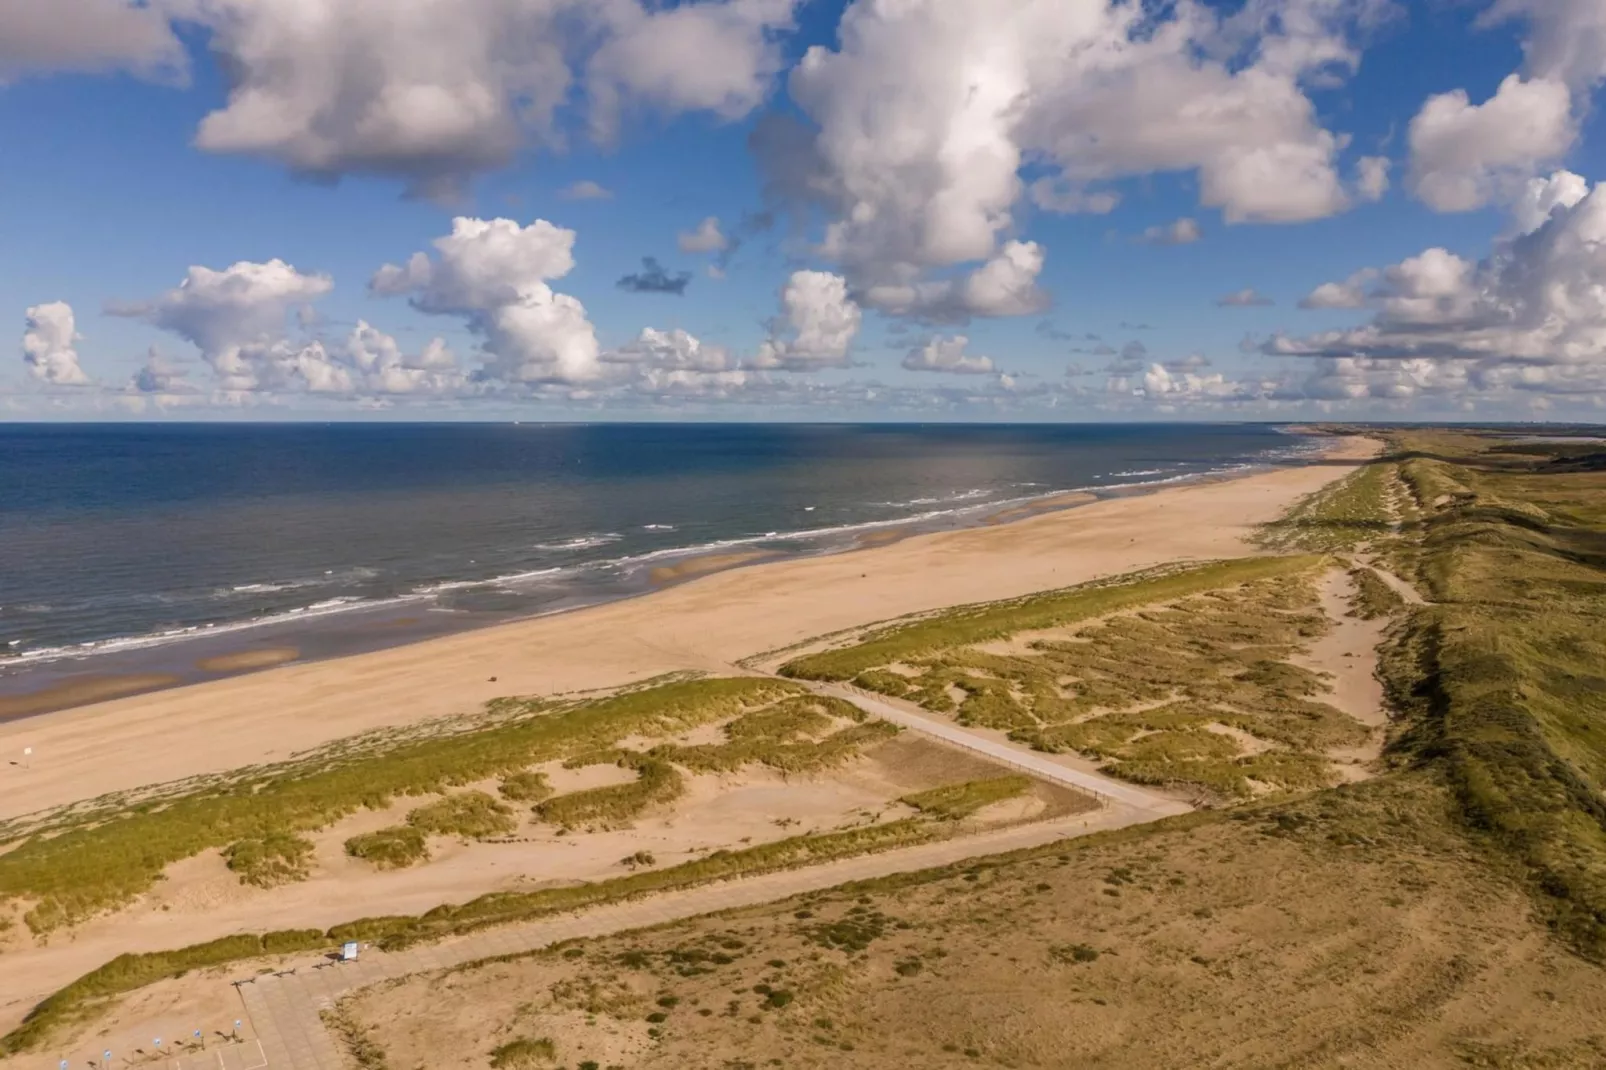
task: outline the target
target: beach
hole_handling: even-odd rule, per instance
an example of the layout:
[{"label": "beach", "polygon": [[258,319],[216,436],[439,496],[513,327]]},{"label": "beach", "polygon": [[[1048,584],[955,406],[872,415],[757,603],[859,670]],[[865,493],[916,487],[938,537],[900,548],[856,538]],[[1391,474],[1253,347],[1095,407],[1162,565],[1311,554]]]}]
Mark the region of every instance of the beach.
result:
[{"label": "beach", "polygon": [[1156,565],[1245,555],[1255,526],[1276,518],[1294,501],[1341,477],[1378,450],[1373,439],[1334,439],[1322,462],[1169,487],[1145,495],[1107,499],[996,525],[926,534],[839,554],[756,564],[696,577],[639,597],[339,659],[282,665],[241,676],[119,698],[0,724],[0,818],[9,818],[103,794],[273,761],[364,731],[474,711],[490,698],[610,688],[677,671],[729,672],[741,660],[828,633],[941,607],[1026,594]]}]

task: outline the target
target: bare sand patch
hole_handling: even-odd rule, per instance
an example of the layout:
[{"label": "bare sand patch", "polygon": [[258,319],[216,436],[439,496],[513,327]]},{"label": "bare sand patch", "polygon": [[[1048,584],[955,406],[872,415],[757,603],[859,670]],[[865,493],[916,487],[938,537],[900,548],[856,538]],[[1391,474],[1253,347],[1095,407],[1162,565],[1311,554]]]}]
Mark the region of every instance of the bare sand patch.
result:
[{"label": "bare sand patch", "polygon": [[1333,625],[1327,633],[1311,642],[1306,652],[1289,659],[1295,664],[1327,675],[1329,690],[1322,700],[1364,724],[1380,728],[1387,723],[1382,685],[1375,675],[1376,652],[1387,626],[1386,619],[1365,620],[1351,614],[1348,603],[1353,585],[1344,569],[1335,569],[1323,574],[1317,586],[1322,608]]}]

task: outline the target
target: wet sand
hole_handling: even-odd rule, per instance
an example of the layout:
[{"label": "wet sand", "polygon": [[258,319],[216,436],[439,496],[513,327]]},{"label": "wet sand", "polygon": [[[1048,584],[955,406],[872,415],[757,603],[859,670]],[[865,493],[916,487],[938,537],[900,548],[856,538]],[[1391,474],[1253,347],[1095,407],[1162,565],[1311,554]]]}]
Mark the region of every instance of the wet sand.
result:
[{"label": "wet sand", "polygon": [[284,664],[297,659],[301,655],[297,648],[289,646],[250,650],[246,650],[204,658],[196,662],[196,668],[207,673],[231,673],[261,669]]}]

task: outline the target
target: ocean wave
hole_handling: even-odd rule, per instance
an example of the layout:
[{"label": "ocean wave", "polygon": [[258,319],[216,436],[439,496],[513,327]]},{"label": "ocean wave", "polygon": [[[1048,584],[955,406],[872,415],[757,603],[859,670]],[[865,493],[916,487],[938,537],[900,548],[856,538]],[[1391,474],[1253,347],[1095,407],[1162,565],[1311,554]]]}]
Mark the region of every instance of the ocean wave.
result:
[{"label": "ocean wave", "polygon": [[546,551],[577,551],[610,544],[624,538],[621,534],[612,532],[582,536],[558,542],[535,544],[534,549]]},{"label": "ocean wave", "polygon": [[1105,478],[1128,478],[1155,475],[1162,475],[1166,473],[1167,469],[1140,469],[1138,470],[1123,471],[1111,473]]},{"label": "ocean wave", "polygon": [[901,501],[890,501],[873,503],[882,506],[900,508],[915,506],[927,506],[974,500],[996,494],[996,488],[972,488],[945,495],[929,497],[922,497]]},{"label": "ocean wave", "polygon": [[426,596],[409,594],[382,599],[368,599],[356,597],[337,597],[283,611],[234,621],[206,623],[160,630],[133,636],[118,637],[22,651],[12,660],[16,663],[38,663],[153,647],[191,639],[215,636],[269,625],[289,623],[357,610],[370,610],[417,601]]},{"label": "ocean wave", "polygon": [[643,526],[643,530],[650,531],[666,531],[671,532],[676,530],[676,526],[669,524],[647,524]]},{"label": "ocean wave", "polygon": [[320,581],[287,581],[277,583],[269,582],[251,583],[232,586],[225,591],[216,592],[221,596],[237,594],[276,593],[320,585]]},{"label": "ocean wave", "polygon": [[506,589],[514,585],[538,579],[545,579],[571,570],[558,567],[545,568],[498,576],[484,582],[485,584],[499,588]]}]

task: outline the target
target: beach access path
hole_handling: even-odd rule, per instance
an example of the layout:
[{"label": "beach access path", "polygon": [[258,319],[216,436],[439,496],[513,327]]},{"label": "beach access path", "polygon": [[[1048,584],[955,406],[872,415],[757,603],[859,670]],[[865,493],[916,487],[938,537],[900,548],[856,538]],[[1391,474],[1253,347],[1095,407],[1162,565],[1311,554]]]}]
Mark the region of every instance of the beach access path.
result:
[{"label": "beach access path", "polygon": [[1074,768],[1041,754],[1003,740],[992,738],[925,711],[909,703],[870,693],[845,685],[801,682],[817,693],[839,698],[853,703],[869,714],[1045,780],[1090,794],[1104,806],[1115,805],[1153,814],[1151,819],[1189,811],[1192,807],[1176,798],[1092,772]]}]

